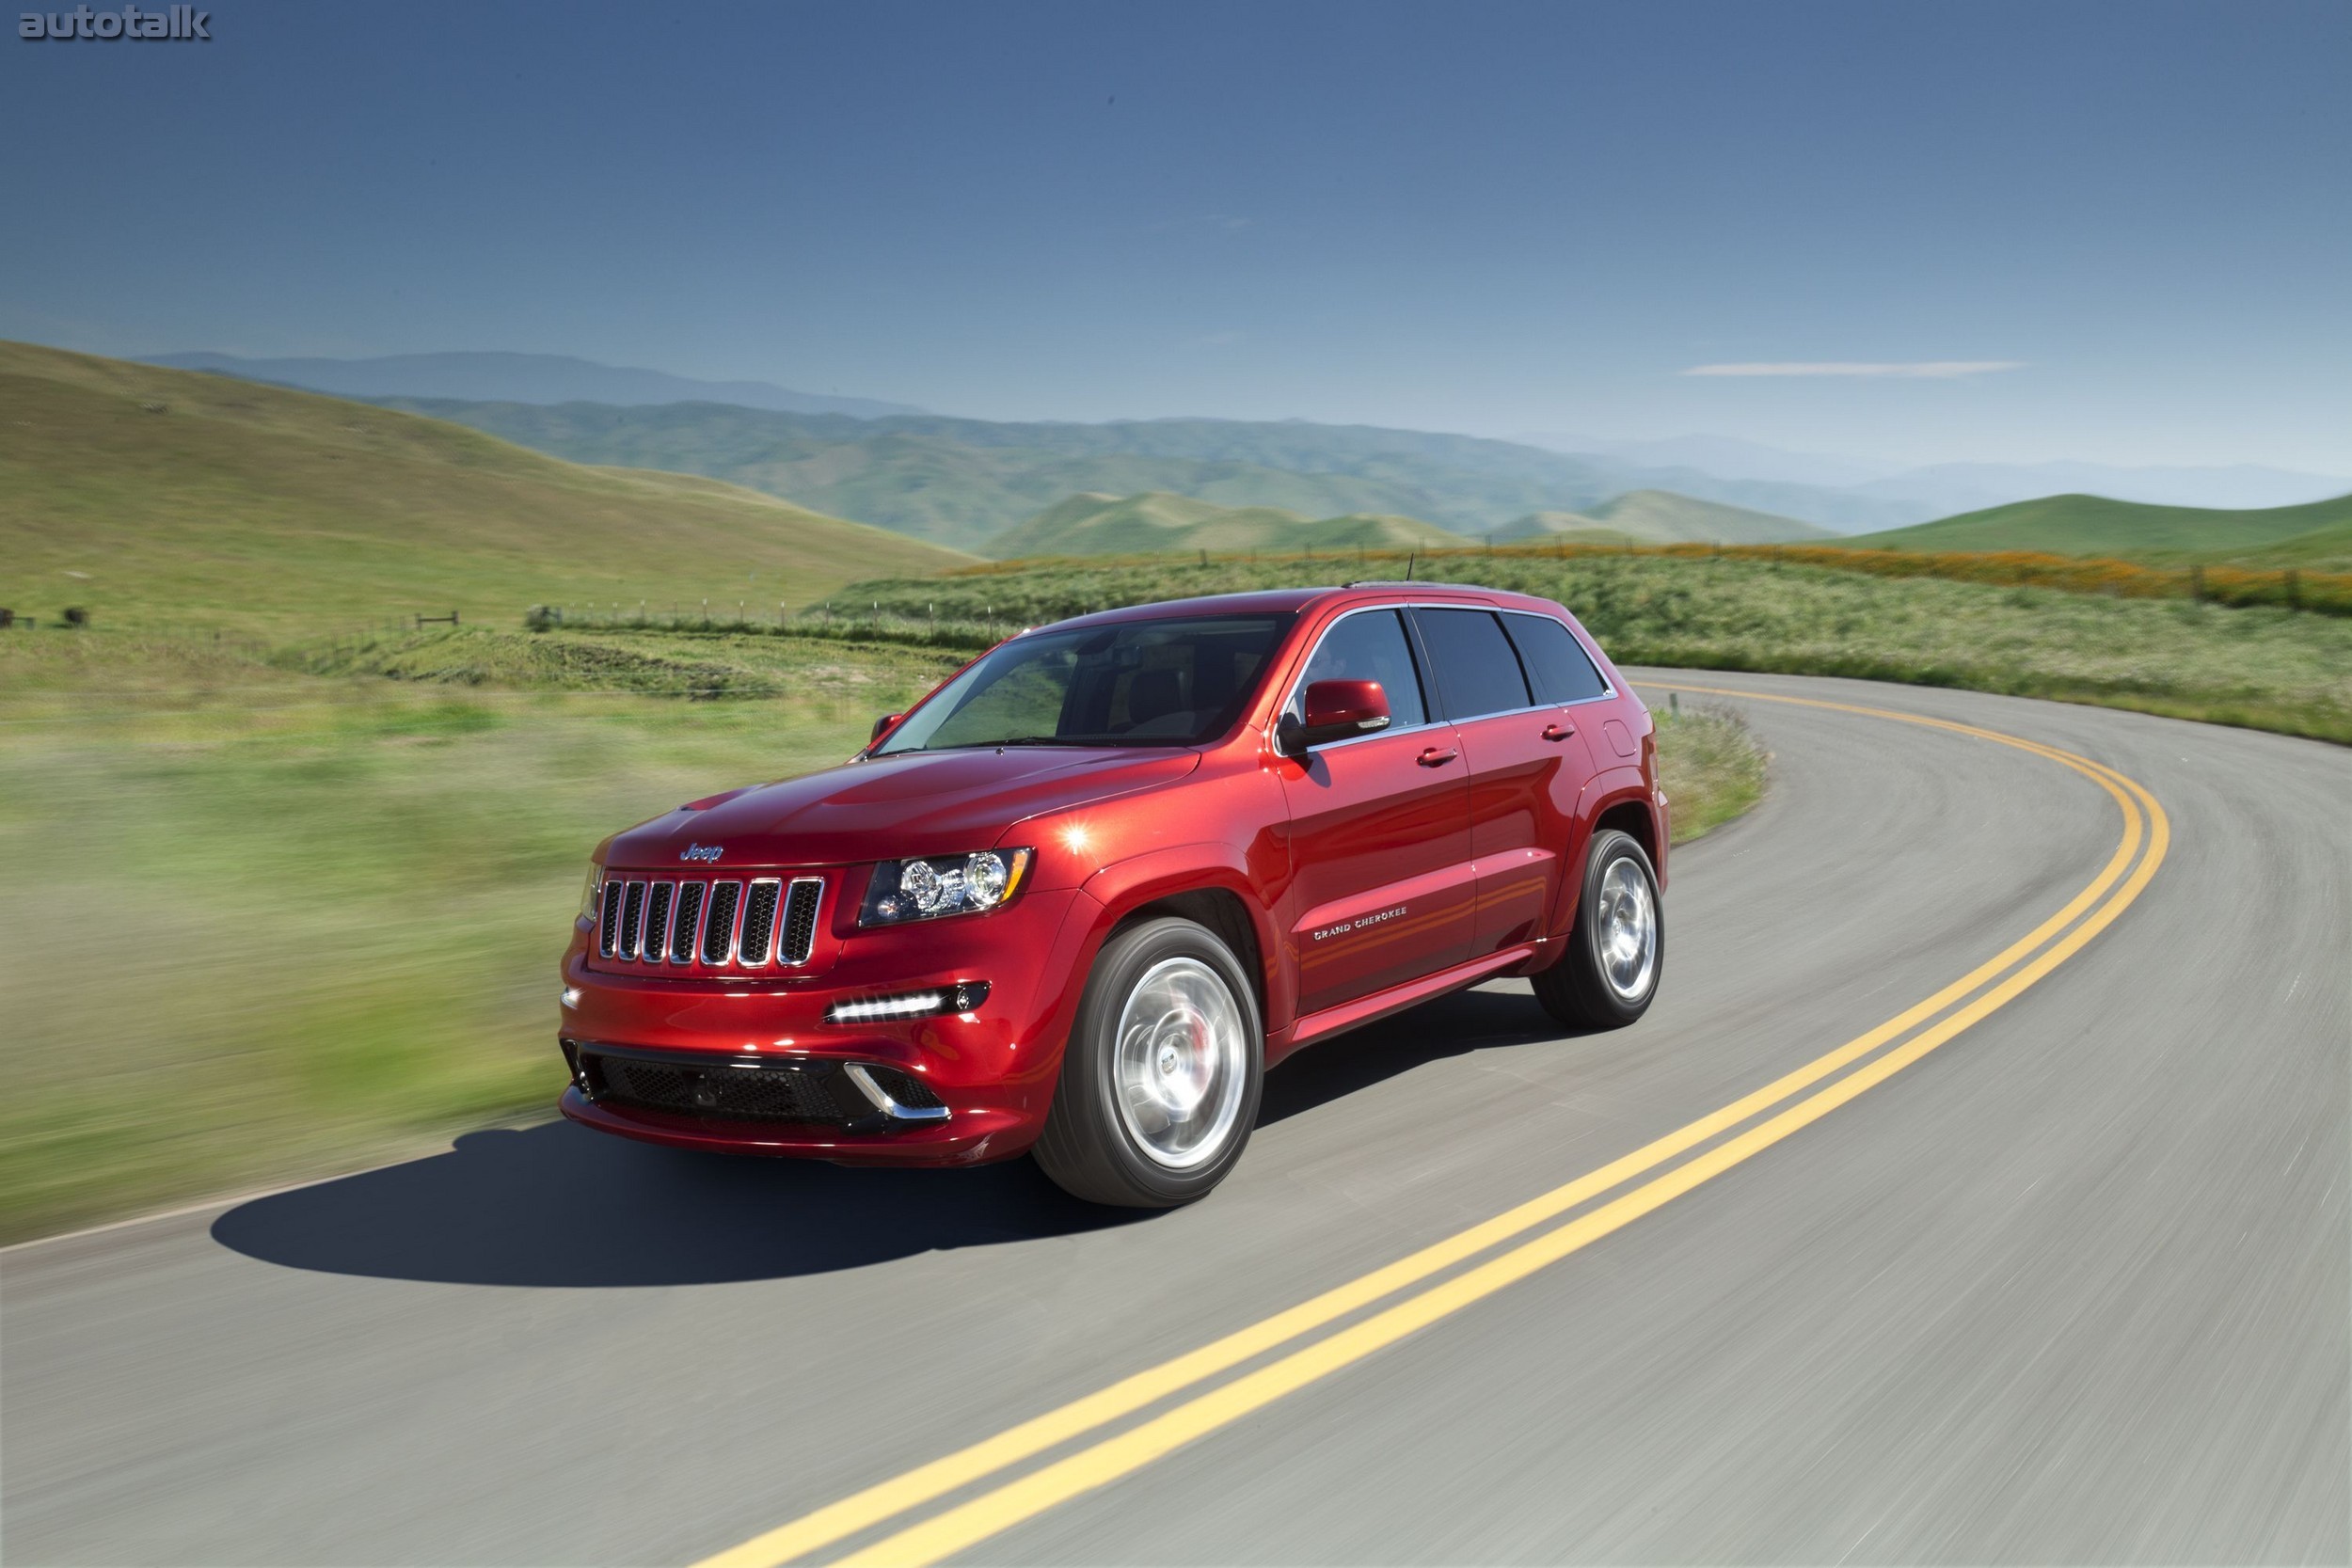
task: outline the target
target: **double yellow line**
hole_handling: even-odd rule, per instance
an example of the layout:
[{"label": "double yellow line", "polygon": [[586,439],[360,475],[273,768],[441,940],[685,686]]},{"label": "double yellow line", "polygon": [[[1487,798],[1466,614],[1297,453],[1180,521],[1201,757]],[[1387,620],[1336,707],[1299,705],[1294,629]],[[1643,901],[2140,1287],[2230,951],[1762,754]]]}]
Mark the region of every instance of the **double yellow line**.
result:
[{"label": "double yellow line", "polygon": [[1431,1279],[1721,1137],[1693,1157],[1549,1229],[1131,1426],[890,1533],[836,1560],[852,1564],[932,1564],[1065,1502],[1132,1473],[1165,1454],[1336,1371],[1586,1246],[1780,1141],[1915,1062],[2035,985],[2109,926],[2152,879],[2169,845],[2169,820],[2153,797],[2136,782],[2084,756],[1998,732],[1891,709],[1681,685],[1673,689],[1829,709],[1950,731],[2040,755],[2088,778],[2113,798],[2124,819],[2121,842],[2098,875],[2062,908],[2000,954],[1904,1012],[1756,1091],[1598,1169],[1343,1285],[969,1447],[841,1499],[704,1560],[697,1568],[774,1568],[883,1525],[1162,1402]]}]

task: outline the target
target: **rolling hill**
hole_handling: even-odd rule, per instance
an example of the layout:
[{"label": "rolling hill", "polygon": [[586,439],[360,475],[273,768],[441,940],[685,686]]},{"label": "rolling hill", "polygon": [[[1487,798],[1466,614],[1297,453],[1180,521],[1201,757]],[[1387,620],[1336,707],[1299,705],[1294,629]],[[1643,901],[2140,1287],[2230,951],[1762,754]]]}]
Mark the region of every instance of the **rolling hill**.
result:
[{"label": "rolling hill", "polygon": [[1972,512],[1909,528],[1845,540],[1856,547],[1928,551],[2029,551],[2130,559],[2201,559],[2252,565],[2299,565],[2317,568],[2329,559],[2341,559],[2352,526],[2352,495],[2295,506],[2239,511],[2158,506],[2071,493]]},{"label": "rolling hill", "polygon": [[1648,544],[1705,543],[1755,544],[1824,541],[1838,537],[1830,531],[1799,520],[1660,490],[1645,489],[1629,492],[1577,513],[1534,513],[1493,531],[1496,543],[1559,538],[1580,543],[1612,543],[1623,539]]},{"label": "rolling hill", "polygon": [[327,625],[450,610],[511,624],[531,603],[607,603],[800,605],[892,561],[919,575],[970,559],[895,533],[816,514],[752,491],[691,476],[576,467],[453,425],[294,389],[0,341],[0,604],[51,617],[64,605],[88,606],[103,624]]},{"label": "rolling hill", "polygon": [[644,369],[611,366],[569,356],[494,352],[417,354],[364,358],[248,358],[201,352],[155,356],[145,363],[213,372],[351,398],[447,397],[534,404],[591,402],[628,405],[701,401],[783,411],[870,418],[924,412],[908,404],[798,391],[763,382],[698,380]]},{"label": "rolling hill", "polygon": [[1124,497],[1083,492],[1045,509],[991,541],[988,552],[1002,559],[1057,556],[1188,551],[1287,553],[1304,550],[1462,546],[1463,538],[1407,516],[1359,514],[1311,520],[1273,507],[1232,508],[1183,495],[1149,492]]},{"label": "rolling hill", "polygon": [[455,421],[572,461],[693,472],[766,491],[811,507],[964,548],[984,548],[992,536],[1074,493],[1174,492],[1228,507],[1272,507],[1311,518],[1357,514],[1415,516],[1473,537],[1535,511],[1581,511],[1632,489],[1652,488],[1805,518],[1839,529],[1885,528],[1926,519],[1932,512],[1804,484],[1722,480],[1690,469],[1646,469],[1606,457],[1572,456],[1501,440],[1361,426],[1185,419],[1083,423],[1013,423],[925,416],[865,420],[780,413],[705,402],[638,407],[386,398],[385,404]]}]

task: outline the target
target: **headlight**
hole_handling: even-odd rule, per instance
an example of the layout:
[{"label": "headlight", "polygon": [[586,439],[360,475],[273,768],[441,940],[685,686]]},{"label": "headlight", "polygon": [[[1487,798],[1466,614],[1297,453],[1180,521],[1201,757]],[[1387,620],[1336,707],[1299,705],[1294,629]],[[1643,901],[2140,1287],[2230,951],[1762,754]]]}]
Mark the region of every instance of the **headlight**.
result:
[{"label": "headlight", "polygon": [[578,918],[585,920],[594,918],[597,912],[597,904],[603,875],[603,867],[592,863],[589,868]]},{"label": "headlight", "polygon": [[994,909],[1015,896],[1034,858],[1028,847],[881,863],[876,866],[860,914],[861,926],[897,924]]}]

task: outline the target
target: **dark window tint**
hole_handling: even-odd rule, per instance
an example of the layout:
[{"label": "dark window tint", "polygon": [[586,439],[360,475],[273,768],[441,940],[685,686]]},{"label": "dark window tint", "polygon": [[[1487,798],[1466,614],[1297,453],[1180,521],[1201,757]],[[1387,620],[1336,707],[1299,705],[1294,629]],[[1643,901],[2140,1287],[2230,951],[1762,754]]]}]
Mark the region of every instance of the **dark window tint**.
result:
[{"label": "dark window tint", "polygon": [[1036,632],[1011,640],[973,664],[919,705],[875,752],[879,755],[959,747],[1054,743],[1087,746],[1200,744],[1235,722],[1289,624],[1288,616],[1224,616],[1124,622],[1090,628]]},{"label": "dark window tint", "polygon": [[1345,616],[1324,635],[1296,686],[1289,707],[1295,715],[1302,710],[1304,687],[1318,680],[1372,679],[1380,682],[1389,701],[1393,727],[1416,726],[1426,722],[1426,708],[1407,639],[1397,611],[1375,610]]},{"label": "dark window tint", "polygon": [[1447,716],[1457,720],[1531,706],[1533,701],[1518,657],[1492,612],[1482,610],[1417,609],[1414,613],[1434,668],[1436,686]]},{"label": "dark window tint", "polygon": [[1555,704],[1572,703],[1604,695],[1607,688],[1596,667],[1566,626],[1546,616],[1510,613],[1502,618],[1541,701]]}]

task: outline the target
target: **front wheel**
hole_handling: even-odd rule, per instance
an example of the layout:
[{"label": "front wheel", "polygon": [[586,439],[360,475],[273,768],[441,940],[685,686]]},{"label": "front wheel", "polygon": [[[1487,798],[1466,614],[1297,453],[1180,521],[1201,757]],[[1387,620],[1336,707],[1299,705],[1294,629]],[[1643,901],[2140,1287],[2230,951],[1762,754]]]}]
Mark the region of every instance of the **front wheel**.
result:
[{"label": "front wheel", "polygon": [[1163,917],[1119,931],[1106,944],[1089,977],[1036,1160],[1056,1182],[1078,1197],[1108,1205],[1165,1208],[1194,1201],[1215,1187],[1238,1160],[1255,1121],[1263,1085],[1263,1032],[1253,989],[1233,953],[1214,933],[1188,920]]},{"label": "front wheel", "polygon": [[1553,1018],[1575,1028],[1598,1029],[1624,1027],[1642,1018],[1655,994],[1662,968],[1664,944],[1662,911],[1652,863],[1637,840],[1620,831],[1605,830],[1595,834],[1589,846],[1576,919],[1567,939],[1568,950],[1556,964],[1531,978],[1536,998]]}]

